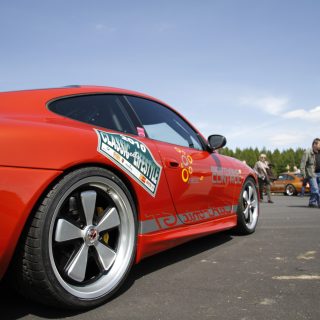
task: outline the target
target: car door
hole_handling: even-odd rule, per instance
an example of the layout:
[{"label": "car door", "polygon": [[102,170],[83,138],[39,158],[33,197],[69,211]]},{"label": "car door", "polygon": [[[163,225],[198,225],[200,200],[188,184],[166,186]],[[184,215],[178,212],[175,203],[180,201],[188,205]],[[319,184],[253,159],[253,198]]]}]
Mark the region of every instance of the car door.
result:
[{"label": "car door", "polygon": [[285,187],[287,179],[287,175],[285,174],[283,174],[279,176],[278,180],[277,180],[274,182],[275,186],[275,192],[284,192]]},{"label": "car door", "polygon": [[113,166],[115,171],[125,175],[131,182],[139,200],[139,206],[140,234],[156,231],[160,229],[167,229],[175,226],[179,221],[176,215],[172,200],[162,168],[161,161],[158,150],[153,141],[139,135],[139,128],[137,128],[137,119],[132,110],[122,96],[114,94],[89,94],[64,98],[55,101],[51,105],[50,110],[69,118],[91,125],[96,133],[94,136],[97,140],[97,146],[96,150],[101,154],[101,162],[108,166]]},{"label": "car door", "polygon": [[196,131],[183,119],[171,109],[163,105],[156,102],[138,97],[127,96],[127,99],[142,123],[141,134],[145,135],[152,139],[157,147],[162,161],[164,171],[175,208],[179,218],[184,224],[193,224],[216,218],[220,216],[222,212],[226,212],[225,208],[229,206],[233,194],[233,188],[227,189],[220,184],[213,180],[214,172],[228,163],[227,159],[215,153],[209,152]]}]

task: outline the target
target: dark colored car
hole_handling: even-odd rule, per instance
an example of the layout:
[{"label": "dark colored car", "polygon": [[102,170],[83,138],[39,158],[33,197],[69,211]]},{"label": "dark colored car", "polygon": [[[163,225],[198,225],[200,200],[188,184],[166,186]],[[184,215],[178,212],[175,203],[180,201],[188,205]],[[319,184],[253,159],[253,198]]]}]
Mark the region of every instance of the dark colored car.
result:
[{"label": "dark colored car", "polygon": [[[303,178],[301,174],[287,173],[281,173],[276,180],[272,183],[271,188],[271,192],[278,193],[284,193],[285,195],[292,196],[301,193],[303,184]],[[309,184],[307,184],[306,187],[305,192],[309,192]]]}]

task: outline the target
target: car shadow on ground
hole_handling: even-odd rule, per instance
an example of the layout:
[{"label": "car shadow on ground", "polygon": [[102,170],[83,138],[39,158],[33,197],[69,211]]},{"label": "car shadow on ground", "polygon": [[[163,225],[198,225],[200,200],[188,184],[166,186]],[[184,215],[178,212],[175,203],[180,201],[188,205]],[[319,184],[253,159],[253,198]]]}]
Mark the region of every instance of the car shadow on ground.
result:
[{"label": "car shadow on ground", "polygon": [[309,208],[308,205],[287,205],[287,207],[298,208]]},{"label": "car shadow on ground", "polygon": [[[183,260],[219,246],[233,239],[236,235],[231,231],[227,231],[211,235],[198,239],[192,241],[150,257],[145,259],[141,262],[133,267],[125,283],[113,297],[112,300],[120,296],[125,292],[130,289],[136,280],[148,274],[152,273],[165,267],[174,264]],[[11,320],[21,318],[30,314],[39,317],[51,319],[57,319],[75,316],[81,313],[81,312],[61,310],[45,306],[28,300],[17,293],[4,282],[0,282],[0,316],[2,320]]]}]

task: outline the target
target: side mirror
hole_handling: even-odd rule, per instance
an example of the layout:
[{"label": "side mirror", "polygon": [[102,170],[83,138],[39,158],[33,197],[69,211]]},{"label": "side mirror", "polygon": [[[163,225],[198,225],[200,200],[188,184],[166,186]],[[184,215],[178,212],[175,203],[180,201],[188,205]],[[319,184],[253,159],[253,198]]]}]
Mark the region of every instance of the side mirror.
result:
[{"label": "side mirror", "polygon": [[220,135],[211,135],[208,137],[208,141],[209,145],[213,151],[214,150],[219,149],[225,146],[227,142],[226,138],[224,136]]}]

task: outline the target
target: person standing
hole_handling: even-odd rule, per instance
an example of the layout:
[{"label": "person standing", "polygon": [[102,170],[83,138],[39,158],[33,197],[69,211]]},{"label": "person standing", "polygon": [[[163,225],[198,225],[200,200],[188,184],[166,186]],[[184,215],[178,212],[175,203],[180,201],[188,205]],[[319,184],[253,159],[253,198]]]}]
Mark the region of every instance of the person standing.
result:
[{"label": "person standing", "polygon": [[302,158],[300,167],[303,178],[307,178],[310,186],[310,190],[309,207],[315,208],[316,207],[320,207],[320,195],[319,191],[320,187],[320,138],[315,138],[312,143],[312,148],[305,150]]},{"label": "person standing", "polygon": [[263,190],[265,186],[268,200],[268,203],[273,203],[271,196],[270,186],[271,184],[270,179],[268,175],[268,171],[270,170],[268,163],[266,160],[266,155],[262,153],[259,157],[259,159],[256,163],[254,167],[254,171],[255,171],[258,177],[260,200],[263,200]]}]

